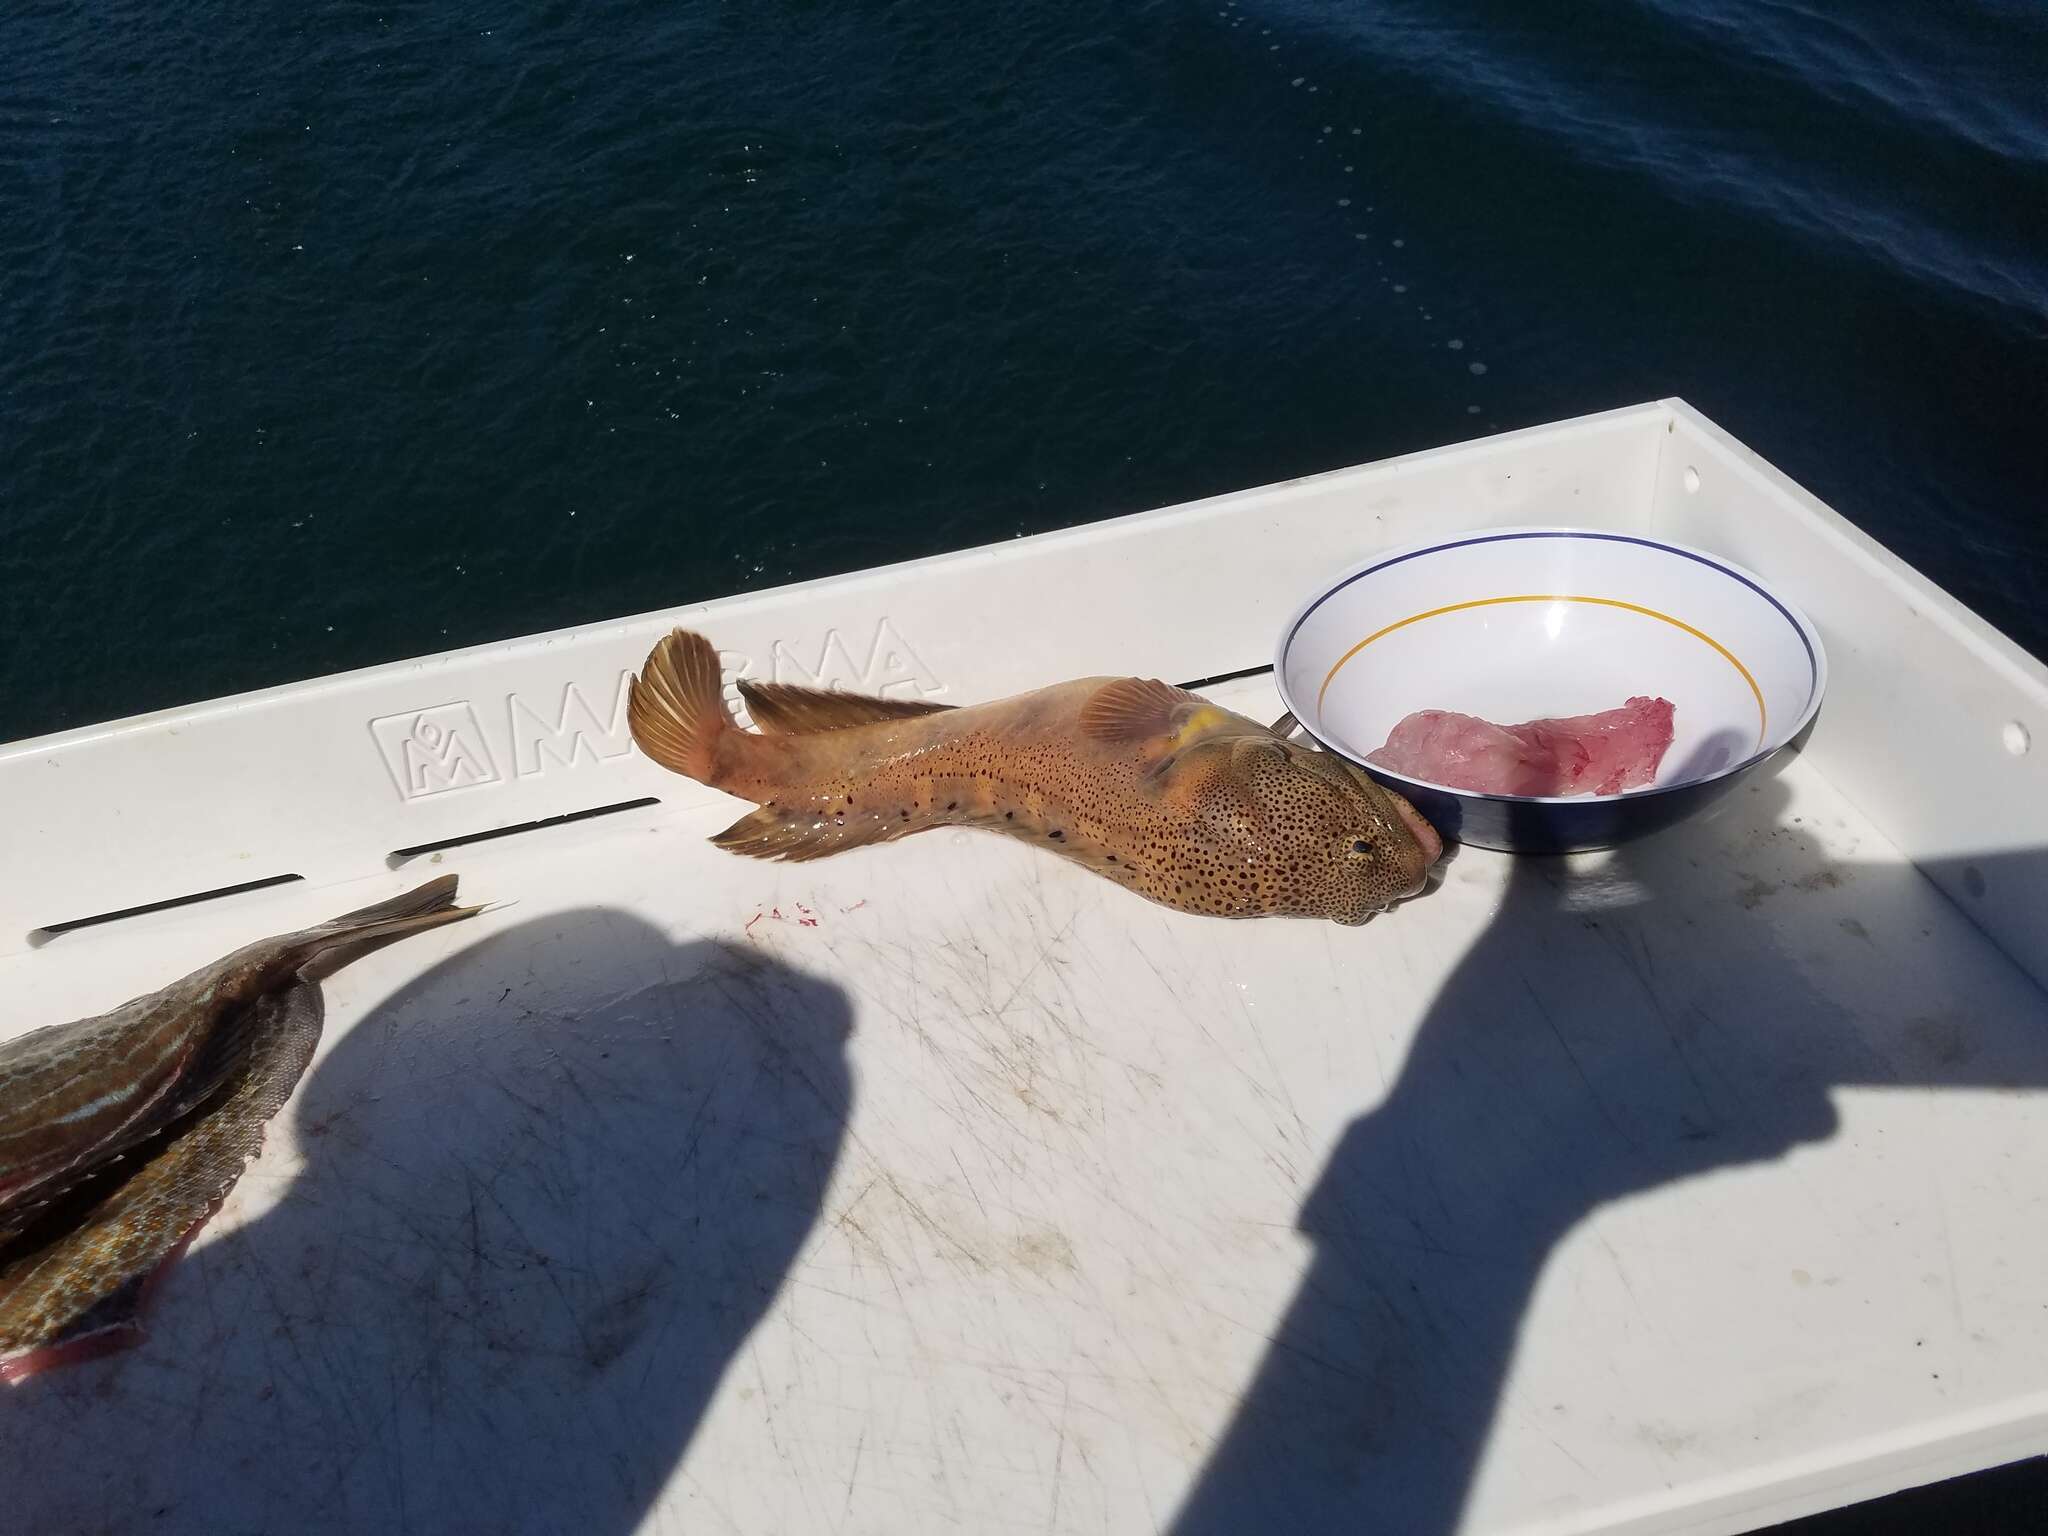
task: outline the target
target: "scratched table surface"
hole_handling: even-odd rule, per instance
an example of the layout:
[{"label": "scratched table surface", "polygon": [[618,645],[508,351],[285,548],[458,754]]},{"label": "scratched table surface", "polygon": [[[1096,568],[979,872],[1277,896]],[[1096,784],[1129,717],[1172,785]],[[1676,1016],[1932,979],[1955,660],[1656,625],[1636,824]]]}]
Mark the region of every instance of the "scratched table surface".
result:
[{"label": "scratched table surface", "polygon": [[[230,1203],[158,1294],[146,1346],[0,1398],[0,1467],[19,1529],[319,1530],[854,1531],[1566,1530],[1743,1527],[1744,1491],[1912,1454],[1914,1426],[1970,1424],[2040,1446],[2048,1327],[2048,1183],[2040,1157],[2048,1036],[2044,995],[1797,761],[1710,819],[1626,850],[1562,863],[1460,853],[1437,891],[1367,926],[1224,923],[1158,910],[1043,853],[987,834],[948,831],[806,867],[749,864],[708,847],[725,809],[628,814],[449,855],[471,895],[516,904],[370,957],[332,980],[324,1051]],[[79,956],[110,1005],[248,930],[251,911],[162,922],[139,943]],[[79,985],[55,965],[0,971],[17,1019]],[[288,927],[337,903],[265,892],[262,927]],[[1210,690],[1232,708],[1278,712],[1268,679]]]},{"label": "scratched table surface", "polygon": [[[2013,722],[2048,720],[2048,676],[1679,403],[1666,402],[984,552],[444,657],[0,750],[0,1033],[101,1011],[258,937],[329,917],[451,869],[488,914],[381,950],[330,978],[322,1050],[246,1177],[156,1295],[141,1347],[0,1393],[0,1529],[52,1532],[1080,1532],[1727,1533],[2048,1448],[2048,1000],[2040,895],[2048,892],[2048,760]],[[1822,629],[1835,674],[1813,741],[1697,820],[1622,850],[1562,861],[1459,852],[1435,890],[1365,927],[1194,918],[1157,908],[1036,848],[961,830],[790,867],[730,858],[705,841],[742,809],[633,753],[617,685],[670,621],[698,624],[753,674],[966,701],[1111,667],[1188,682],[1254,667],[1309,583],[1390,542],[1518,520],[1661,531],[1783,576]],[[54,934],[61,921],[252,882],[240,893]],[[1262,720],[1281,707],[1266,674],[1203,690]]]}]

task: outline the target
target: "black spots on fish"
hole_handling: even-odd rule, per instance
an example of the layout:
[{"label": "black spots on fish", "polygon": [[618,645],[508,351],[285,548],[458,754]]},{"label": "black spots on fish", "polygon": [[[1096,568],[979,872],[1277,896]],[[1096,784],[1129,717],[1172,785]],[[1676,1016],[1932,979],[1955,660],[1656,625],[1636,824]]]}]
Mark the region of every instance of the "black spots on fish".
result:
[{"label": "black spots on fish", "polygon": [[900,819],[904,821],[909,821],[911,812],[907,809],[901,809],[899,812]]},{"label": "black spots on fish", "polygon": [[1014,820],[1014,810],[1006,810],[1004,813],[1004,820],[1009,821]]},{"label": "black spots on fish", "polygon": [[946,806],[946,811],[951,812],[956,811],[958,807],[958,801],[949,801]]},{"label": "black spots on fish", "polygon": [[1055,841],[1064,841],[1065,835],[1064,831],[1058,829],[1054,829],[1047,832],[1048,838]]}]

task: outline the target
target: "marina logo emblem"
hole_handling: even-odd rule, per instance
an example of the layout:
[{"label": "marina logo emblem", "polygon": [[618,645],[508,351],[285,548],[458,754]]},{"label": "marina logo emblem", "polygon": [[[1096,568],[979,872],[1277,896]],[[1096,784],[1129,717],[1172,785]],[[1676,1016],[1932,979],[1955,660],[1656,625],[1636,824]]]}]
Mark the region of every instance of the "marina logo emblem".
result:
[{"label": "marina logo emblem", "polygon": [[514,693],[506,701],[515,775],[523,779],[536,776],[555,766],[572,767],[581,761],[600,762],[628,755],[633,747],[627,713],[631,672],[621,672],[608,715],[599,713],[575,684],[566,684],[552,706],[536,704]]},{"label": "marina logo emblem", "polygon": [[[413,801],[454,791],[536,778],[555,771],[622,760],[634,751],[626,712],[631,671],[626,670],[601,706],[573,681],[552,696],[504,694],[502,714],[487,704],[495,732],[487,733],[475,702],[464,700],[372,719],[369,725],[401,800]],[[780,639],[770,646],[765,670],[744,653],[721,651],[729,702],[740,707],[734,677],[767,675],[772,681],[898,697],[929,698],[945,688],[886,617],[879,621],[864,653],[837,628],[828,630],[814,649],[801,650]]]},{"label": "marina logo emblem", "polygon": [[416,799],[453,790],[503,782],[473,705],[465,701],[374,719],[369,724],[402,799]]}]

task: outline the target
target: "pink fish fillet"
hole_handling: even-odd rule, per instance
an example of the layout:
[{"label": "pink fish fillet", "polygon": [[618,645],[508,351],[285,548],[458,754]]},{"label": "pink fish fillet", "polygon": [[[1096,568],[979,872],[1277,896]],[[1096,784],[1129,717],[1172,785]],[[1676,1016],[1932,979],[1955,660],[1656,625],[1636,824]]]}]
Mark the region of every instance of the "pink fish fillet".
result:
[{"label": "pink fish fillet", "polygon": [[1384,746],[1366,756],[1367,763],[1434,784],[1479,793],[1536,796],[1611,794],[1650,785],[1674,737],[1674,706],[1663,698],[1633,697],[1620,708],[1578,717],[1541,719],[1505,727],[1451,711],[1425,710],[1410,714],[1395,726]]}]

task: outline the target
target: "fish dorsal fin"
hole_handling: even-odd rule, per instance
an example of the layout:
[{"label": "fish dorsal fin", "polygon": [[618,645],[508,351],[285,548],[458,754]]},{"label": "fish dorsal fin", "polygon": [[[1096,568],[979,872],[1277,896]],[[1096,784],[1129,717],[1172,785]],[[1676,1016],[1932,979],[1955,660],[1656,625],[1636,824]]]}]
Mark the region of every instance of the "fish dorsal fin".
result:
[{"label": "fish dorsal fin", "polygon": [[1123,678],[1106,683],[1083,703],[1077,721],[1085,737],[1104,742],[1139,742],[1177,734],[1183,722],[1176,715],[1189,706],[1203,707],[1206,702],[1188,691],[1153,679]]},{"label": "fish dorsal fin", "polygon": [[921,700],[896,699],[741,679],[737,685],[755,726],[765,734],[798,735],[920,716],[955,707]]}]

